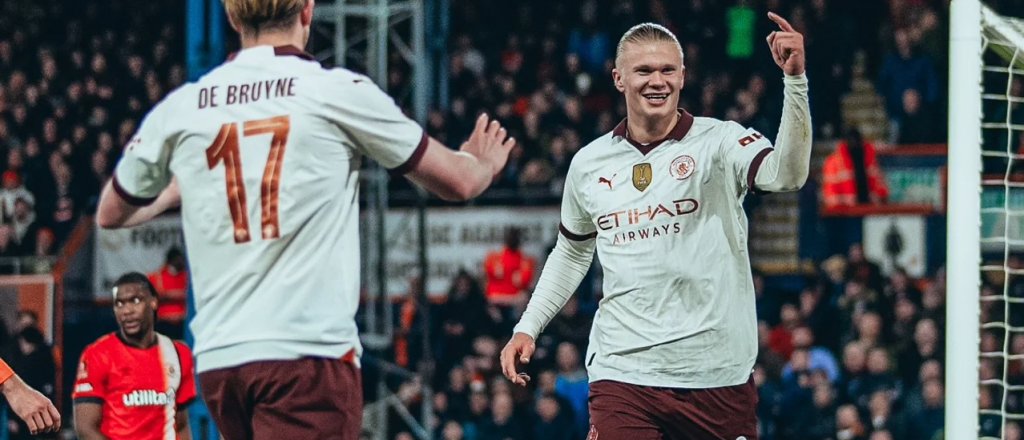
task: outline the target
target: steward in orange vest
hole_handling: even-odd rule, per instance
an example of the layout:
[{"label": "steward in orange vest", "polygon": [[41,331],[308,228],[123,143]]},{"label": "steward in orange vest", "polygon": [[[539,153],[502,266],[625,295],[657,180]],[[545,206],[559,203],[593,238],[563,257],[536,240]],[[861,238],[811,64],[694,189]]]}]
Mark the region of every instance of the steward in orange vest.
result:
[{"label": "steward in orange vest", "polygon": [[864,140],[856,129],[851,129],[842,141],[838,143],[835,150],[824,160],[823,171],[822,192],[824,207],[828,209],[842,206],[881,203],[887,199],[888,193],[884,177],[877,163],[873,144]]}]

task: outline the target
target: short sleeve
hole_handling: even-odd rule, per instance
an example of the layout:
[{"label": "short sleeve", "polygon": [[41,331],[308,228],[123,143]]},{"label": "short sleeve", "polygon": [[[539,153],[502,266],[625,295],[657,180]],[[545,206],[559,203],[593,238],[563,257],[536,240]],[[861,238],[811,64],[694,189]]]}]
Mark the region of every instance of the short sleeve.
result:
[{"label": "short sleeve", "polygon": [[414,169],[425,152],[429,140],[422,127],[403,113],[394,100],[366,77],[353,75],[342,81],[346,83],[336,88],[329,88],[325,97],[327,110],[334,123],[347,133],[360,151],[370,157],[395,174],[404,174]]},{"label": "short sleeve", "polygon": [[166,108],[166,103],[160,103],[143,119],[139,128],[124,148],[123,154],[115,169],[112,185],[115,191],[127,202],[136,206],[144,206],[152,203],[164,188],[170,183],[171,177],[169,166],[172,143],[164,129]]},{"label": "short sleeve", "polygon": [[724,162],[726,170],[733,176],[736,183],[741,190],[755,192],[754,183],[756,174],[763,160],[773,149],[771,142],[759,132],[751,128],[746,128],[737,123],[729,121],[725,123],[725,127],[723,131],[721,150],[721,158]]},{"label": "short sleeve", "polygon": [[101,356],[99,356],[94,346],[89,346],[83,353],[77,368],[75,383],[72,393],[72,398],[75,403],[83,402],[96,403],[102,404],[107,383],[108,371],[108,365]]},{"label": "short sleeve", "polygon": [[187,346],[179,342],[175,342],[175,347],[177,351],[180,362],[181,370],[181,381],[177,391],[175,401],[178,408],[186,406],[192,402],[196,396],[196,385],[195,381],[193,360],[191,352]]},{"label": "short sleeve", "polygon": [[0,384],[1,384],[11,377],[13,376],[13,371],[6,362],[0,359]]},{"label": "short sleeve", "polygon": [[560,232],[568,239],[576,241],[583,241],[596,237],[596,229],[591,216],[585,208],[580,187],[579,177],[571,167],[565,182],[560,217],[561,223],[559,227]]}]

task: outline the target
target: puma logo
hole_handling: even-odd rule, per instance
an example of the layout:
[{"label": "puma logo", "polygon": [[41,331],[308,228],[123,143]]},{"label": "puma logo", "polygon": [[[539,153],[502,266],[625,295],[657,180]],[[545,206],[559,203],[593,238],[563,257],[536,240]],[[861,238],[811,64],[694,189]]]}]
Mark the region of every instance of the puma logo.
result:
[{"label": "puma logo", "polygon": [[[611,180],[608,179],[603,177],[599,177],[598,183],[600,184],[603,183],[607,184],[610,191],[612,188],[612,184]],[[612,179],[613,179],[617,176],[617,172],[616,174],[613,174]]]}]

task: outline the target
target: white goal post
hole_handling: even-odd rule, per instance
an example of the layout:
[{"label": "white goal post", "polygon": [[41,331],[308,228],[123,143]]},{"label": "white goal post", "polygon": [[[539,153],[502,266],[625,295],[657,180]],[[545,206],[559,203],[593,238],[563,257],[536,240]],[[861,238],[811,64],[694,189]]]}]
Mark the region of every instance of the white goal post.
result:
[{"label": "white goal post", "polygon": [[944,438],[970,440],[978,439],[979,353],[980,327],[979,323],[981,202],[981,84],[982,55],[981,5],[979,0],[952,0],[950,4],[950,55],[949,78],[947,219],[947,280],[946,305],[945,420]]},{"label": "white goal post", "polygon": [[[1019,285],[1024,267],[1019,261],[1024,253],[1024,176],[1024,123],[1019,119],[1024,111],[1024,19],[1001,16],[977,0],[952,0],[950,4],[950,54],[949,75],[946,297],[945,439],[984,440],[1007,438],[1008,425],[1024,422],[1024,411],[1018,406],[1007,406],[1011,398],[1024,392],[1024,384],[1008,375],[1024,357],[1016,341],[1024,341],[1024,328],[1018,318],[1024,298],[1010,287]],[[991,282],[983,295],[982,277]]]}]

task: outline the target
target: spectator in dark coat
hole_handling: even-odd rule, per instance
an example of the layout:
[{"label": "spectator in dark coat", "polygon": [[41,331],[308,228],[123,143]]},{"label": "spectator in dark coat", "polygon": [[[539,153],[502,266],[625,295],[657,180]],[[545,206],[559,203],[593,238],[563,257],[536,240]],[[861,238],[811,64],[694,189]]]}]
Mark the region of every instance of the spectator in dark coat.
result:
[{"label": "spectator in dark coat", "polygon": [[814,387],[812,406],[802,409],[789,431],[789,438],[808,440],[827,440],[832,438],[836,431],[836,427],[834,399],[834,392],[830,385],[822,384]]},{"label": "spectator in dark coat", "polygon": [[903,92],[902,101],[902,108],[898,142],[902,144],[914,144],[935,142],[941,133],[936,127],[937,121],[932,107],[923,105],[920,92],[915,89],[908,89]]},{"label": "spectator in dark coat", "polygon": [[477,440],[526,440],[521,427],[515,420],[513,411],[514,407],[512,399],[508,394],[503,393],[494,395],[491,402],[491,417],[482,423],[479,429]]},{"label": "spectator in dark coat", "polygon": [[924,384],[922,390],[922,396],[924,403],[924,407],[918,411],[913,412],[909,414],[910,436],[910,440],[931,440],[935,438],[935,434],[942,430],[944,422],[944,389],[941,380],[930,380]]},{"label": "spectator in dark coat", "polygon": [[920,93],[924,106],[932,105],[936,102],[939,91],[935,69],[931,59],[925,55],[915,53],[909,32],[905,29],[896,30],[895,37],[896,51],[885,55],[877,85],[879,93],[885,98],[886,108],[894,132],[890,134],[890,141],[895,141],[902,121],[903,109],[903,95],[906,90],[913,89]]},{"label": "spectator in dark coat", "polygon": [[[34,327],[31,327],[21,331],[17,338],[18,351],[11,366],[17,375],[21,377],[24,382],[32,388],[37,390],[49,399],[53,400],[55,391],[56,369],[55,360],[51,348],[46,342],[43,333]],[[36,438],[30,435],[28,427],[20,418],[15,417],[11,419],[17,427],[13,432],[12,440]]]},{"label": "spectator in dark coat", "polygon": [[573,429],[574,425],[570,417],[566,417],[561,411],[561,407],[558,400],[552,395],[548,394],[540,397],[536,401],[532,426],[532,440],[572,440],[576,437]]}]

